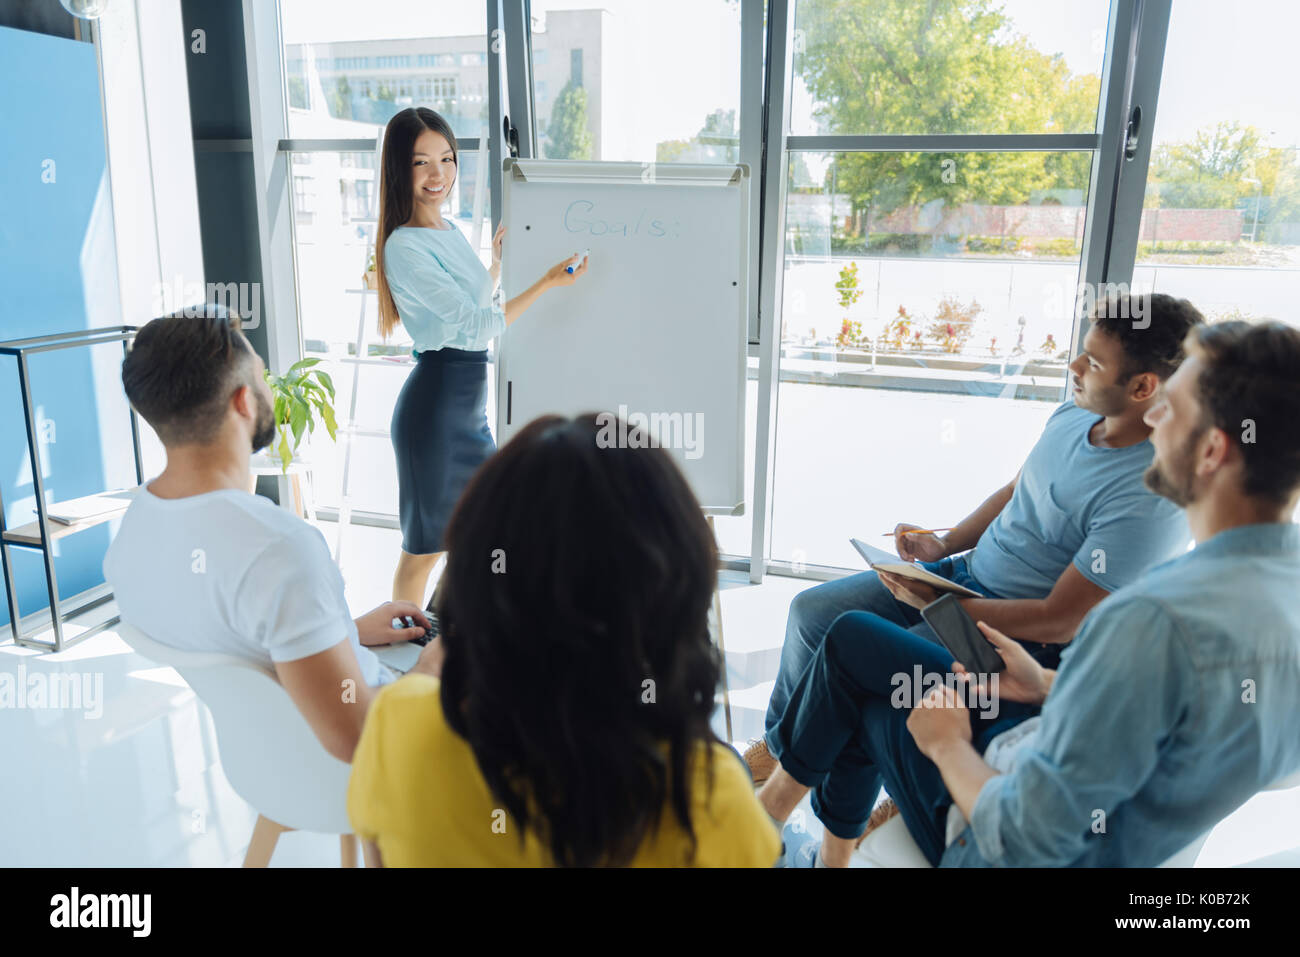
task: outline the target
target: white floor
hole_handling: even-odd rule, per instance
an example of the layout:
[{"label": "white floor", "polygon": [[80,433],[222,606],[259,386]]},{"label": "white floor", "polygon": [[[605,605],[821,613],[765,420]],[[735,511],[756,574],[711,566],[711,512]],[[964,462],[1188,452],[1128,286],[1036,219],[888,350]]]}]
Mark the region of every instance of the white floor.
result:
[{"label": "white floor", "polygon": [[[80,708],[46,709],[29,700],[24,707],[0,709],[0,866],[235,866],[241,863],[256,815],[231,789],[222,773],[209,714],[174,672],[137,656],[111,631],[105,631],[56,656],[0,643],[0,670],[15,675],[74,675],[86,690]],[[731,740],[741,741],[758,734],[777,664],[790,597],[813,583],[769,576],[759,587],[738,576],[727,575],[723,591],[723,629],[733,721]],[[1202,866],[1231,866],[1263,858],[1272,866],[1300,866],[1300,789],[1257,796],[1219,825],[1198,860]],[[394,531],[353,526],[344,544],[342,565],[350,606],[359,615],[387,597],[400,536]],[[282,836],[271,866],[338,866],[339,839],[326,835],[291,833]],[[320,524],[332,548],[336,545],[337,525]],[[726,735],[721,708],[714,726]],[[819,827],[809,813],[810,829]]]}]

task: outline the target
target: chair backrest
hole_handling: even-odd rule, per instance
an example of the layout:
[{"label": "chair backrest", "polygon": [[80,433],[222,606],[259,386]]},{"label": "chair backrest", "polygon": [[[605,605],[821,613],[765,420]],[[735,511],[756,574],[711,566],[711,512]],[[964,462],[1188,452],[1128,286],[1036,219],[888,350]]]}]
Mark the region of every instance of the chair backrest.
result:
[{"label": "chair backrest", "polygon": [[1278,780],[1264,790],[1272,791],[1277,790],[1287,790],[1293,788],[1300,787],[1300,768],[1297,771]]},{"label": "chair backrest", "polygon": [[[1161,868],[1174,867],[1193,867],[1214,828],[1211,828],[1160,865]],[[1300,770],[1287,776],[1262,789],[1263,791],[1284,790],[1300,786]]]},{"label": "chair backrest", "polygon": [[287,828],[333,834],[352,833],[346,811],[346,795],[350,766],[328,753],[268,666],[232,655],[181,650],[163,644],[123,621],[117,628],[119,636],[140,655],[175,669],[212,713],[223,770],[235,791],[260,814]]},{"label": "chair backrest", "polygon": [[[855,852],[854,859],[861,866],[887,868],[907,867],[922,868],[930,866],[909,832],[902,818],[899,814],[889,820],[872,832]],[[1210,828],[1158,866],[1162,868],[1193,867],[1214,828]],[[1300,786],[1300,769],[1262,789],[1266,791],[1291,789]],[[954,805],[949,812],[960,817],[960,812]]]}]

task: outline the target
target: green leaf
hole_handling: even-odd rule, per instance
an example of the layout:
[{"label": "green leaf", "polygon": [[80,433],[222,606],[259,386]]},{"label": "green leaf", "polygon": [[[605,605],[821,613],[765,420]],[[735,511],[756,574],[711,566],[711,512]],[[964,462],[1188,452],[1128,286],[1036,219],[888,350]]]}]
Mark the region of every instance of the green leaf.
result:
[{"label": "green leaf", "polygon": [[282,425],[279,429],[280,439],[277,450],[282,464],[282,473],[286,473],[289,465],[292,459],[293,453],[288,440],[288,433]]},{"label": "green leaf", "polygon": [[330,396],[331,400],[335,398],[335,388],[330,375],[322,370],[316,370],[313,373],[324,386]]},{"label": "green leaf", "polygon": [[295,449],[300,442],[302,435],[310,417],[310,411],[305,401],[299,395],[295,395],[291,397],[290,418],[290,425],[293,432]]},{"label": "green leaf", "polygon": [[290,366],[285,375],[291,375],[310,368],[319,363],[322,359],[315,357],[301,359]]},{"label": "green leaf", "polygon": [[322,418],[328,433],[332,440],[337,440],[337,424],[333,408],[328,403],[322,403],[320,407]]}]

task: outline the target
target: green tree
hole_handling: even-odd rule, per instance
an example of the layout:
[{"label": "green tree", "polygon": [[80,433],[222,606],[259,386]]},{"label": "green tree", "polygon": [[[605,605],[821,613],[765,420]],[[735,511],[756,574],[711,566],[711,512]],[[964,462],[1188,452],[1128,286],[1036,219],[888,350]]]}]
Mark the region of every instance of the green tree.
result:
[{"label": "green tree", "polygon": [[571,79],[560,92],[553,106],[547,132],[548,142],[547,157],[558,159],[592,159],[593,139],[587,125],[587,94],[583,86],[575,85]]},{"label": "green tree", "polygon": [[1260,131],[1253,126],[1224,121],[1197,131],[1188,142],[1161,144],[1154,149],[1150,166],[1145,204],[1150,208],[1240,209],[1245,216],[1244,229],[1263,242],[1284,241],[1285,224],[1300,220],[1300,172],[1295,148],[1269,147]]},{"label": "green tree", "polygon": [[309,102],[305,82],[302,76],[296,74],[289,76],[288,81],[289,104],[290,108],[309,109]]},{"label": "green tree", "polygon": [[692,145],[689,140],[664,140],[656,144],[656,162],[662,163],[673,162],[682,162],[687,155]]},{"label": "green tree", "polygon": [[739,141],[735,109],[724,110],[718,109],[709,114],[703,126],[694,138],[699,147],[702,161],[709,162],[736,162],[739,157]]},{"label": "green tree", "polygon": [[1191,208],[1214,209],[1235,208],[1242,200],[1255,197],[1261,188],[1260,165],[1266,165],[1267,151],[1256,128],[1222,120],[1214,126],[1198,130],[1188,142],[1161,145],[1155,148],[1148,177],[1147,205],[1169,208]]},{"label": "green tree", "polygon": [[351,91],[350,84],[345,76],[341,76],[336,79],[335,87],[330,96],[330,114],[336,118],[352,119]]},{"label": "green tree", "polygon": [[[828,134],[875,134],[1077,132],[1094,129],[1099,80],[1095,75],[1073,77],[1062,58],[1036,51],[993,0],[822,0],[796,24],[795,71],[817,105],[812,119]],[[1090,156],[1084,153],[1029,152],[940,154],[928,153],[849,153],[838,157],[837,190],[849,193],[855,212],[869,208],[882,212],[939,199],[950,205],[972,202],[995,204],[1023,204],[1035,190],[1062,188],[1087,189]]]}]

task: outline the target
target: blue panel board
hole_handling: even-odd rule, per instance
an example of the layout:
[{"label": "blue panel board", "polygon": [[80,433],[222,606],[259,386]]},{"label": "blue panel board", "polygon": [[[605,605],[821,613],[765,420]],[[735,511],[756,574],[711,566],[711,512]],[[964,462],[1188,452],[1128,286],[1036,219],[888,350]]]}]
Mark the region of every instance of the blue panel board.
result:
[{"label": "blue panel board", "polygon": [[[5,91],[4,127],[5,147],[0,153],[0,286],[5,294],[0,306],[0,340],[122,324],[96,52],[91,44],[0,27],[0,88]],[[120,384],[120,343],[35,355],[30,358],[31,387],[41,433],[41,467],[48,501],[59,501],[134,482],[126,404]],[[33,521],[35,496],[22,413],[16,359],[0,355],[0,490],[9,527]],[[113,527],[107,524],[60,540],[55,556],[61,595],[67,597],[103,582],[101,563]],[[48,605],[40,554],[30,549],[12,548],[18,583],[20,615],[36,612]],[[0,600],[0,622],[8,622],[7,604]]]}]

